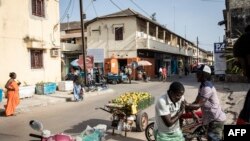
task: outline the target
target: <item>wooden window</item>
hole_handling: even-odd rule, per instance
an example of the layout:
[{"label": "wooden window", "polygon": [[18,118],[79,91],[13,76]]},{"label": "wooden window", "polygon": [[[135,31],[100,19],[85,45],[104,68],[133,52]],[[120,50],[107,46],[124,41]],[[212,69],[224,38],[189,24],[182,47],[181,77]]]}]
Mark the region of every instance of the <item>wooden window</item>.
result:
[{"label": "wooden window", "polygon": [[31,68],[34,69],[38,69],[43,68],[43,50],[32,50],[30,51],[31,53]]},{"label": "wooden window", "polygon": [[45,10],[44,5],[44,0],[32,0],[32,14],[36,16],[43,17],[45,17],[45,11],[44,8]]},{"label": "wooden window", "polygon": [[115,40],[123,40],[123,27],[116,27],[115,30]]}]

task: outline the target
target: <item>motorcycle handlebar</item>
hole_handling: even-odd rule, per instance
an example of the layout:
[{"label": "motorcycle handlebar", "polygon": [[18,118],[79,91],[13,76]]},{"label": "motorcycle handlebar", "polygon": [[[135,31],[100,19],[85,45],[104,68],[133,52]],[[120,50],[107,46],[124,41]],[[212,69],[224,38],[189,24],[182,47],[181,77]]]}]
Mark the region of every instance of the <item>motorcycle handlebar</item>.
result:
[{"label": "motorcycle handlebar", "polygon": [[43,137],[40,135],[35,134],[31,133],[30,132],[29,136],[41,139],[41,141]]}]

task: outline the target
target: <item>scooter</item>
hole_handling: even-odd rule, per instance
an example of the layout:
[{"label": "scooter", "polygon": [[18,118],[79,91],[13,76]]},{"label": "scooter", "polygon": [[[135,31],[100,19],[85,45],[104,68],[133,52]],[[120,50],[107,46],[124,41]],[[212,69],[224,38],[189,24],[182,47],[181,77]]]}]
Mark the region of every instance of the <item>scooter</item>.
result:
[{"label": "scooter", "polygon": [[43,128],[43,124],[40,122],[35,120],[31,120],[29,123],[29,124],[31,127],[33,129],[37,131],[41,132],[41,135],[30,133],[29,136],[36,138],[37,138],[41,141],[77,141],[77,139],[75,139],[71,136],[63,133],[51,134],[52,133],[48,130],[44,130]]}]

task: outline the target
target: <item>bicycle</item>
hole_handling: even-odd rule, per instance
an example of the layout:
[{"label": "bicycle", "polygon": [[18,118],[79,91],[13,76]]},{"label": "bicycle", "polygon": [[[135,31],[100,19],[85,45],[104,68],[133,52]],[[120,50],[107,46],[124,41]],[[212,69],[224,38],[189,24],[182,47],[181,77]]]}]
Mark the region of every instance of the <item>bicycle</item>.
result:
[{"label": "bicycle", "polygon": [[[181,127],[184,137],[185,141],[190,141],[194,139],[195,137],[197,140],[198,141],[202,141],[206,140],[206,129],[203,125],[201,119],[202,115],[203,114],[199,111],[193,114],[189,112],[182,115],[180,119]],[[150,122],[152,123],[148,124],[145,130],[145,134],[147,141],[155,141],[154,130],[154,122]],[[198,117],[197,121],[195,117],[196,116]]]}]

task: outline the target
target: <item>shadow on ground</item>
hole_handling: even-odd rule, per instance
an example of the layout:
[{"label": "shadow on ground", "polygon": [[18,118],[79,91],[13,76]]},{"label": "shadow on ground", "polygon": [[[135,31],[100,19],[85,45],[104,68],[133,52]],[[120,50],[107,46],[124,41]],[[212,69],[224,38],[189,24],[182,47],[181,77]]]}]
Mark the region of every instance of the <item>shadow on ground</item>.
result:
[{"label": "shadow on ground", "polygon": [[[73,125],[71,129],[64,130],[64,133],[74,135],[79,135],[85,130],[88,125],[91,127],[94,127],[98,125],[99,124],[103,124],[107,125],[107,130],[106,134],[107,134],[105,138],[107,140],[112,139],[122,141],[144,141],[142,140],[130,137],[125,137],[124,134],[126,132],[122,132],[122,135],[118,134],[115,133],[113,136],[112,132],[111,121],[109,120],[95,119],[91,119],[89,120],[83,121],[75,125]],[[136,132],[134,128],[133,127],[132,132]],[[126,133],[129,134],[129,133],[130,132]]]},{"label": "shadow on ground", "polygon": [[84,121],[83,121],[77,124],[78,125],[73,125],[71,129],[68,129],[64,131],[65,133],[74,134],[79,134],[86,129],[87,125],[90,125],[88,126],[93,127],[99,124],[103,124],[107,125],[108,130],[110,127],[111,129],[110,123],[111,125],[111,121],[99,119],[92,119]]}]

